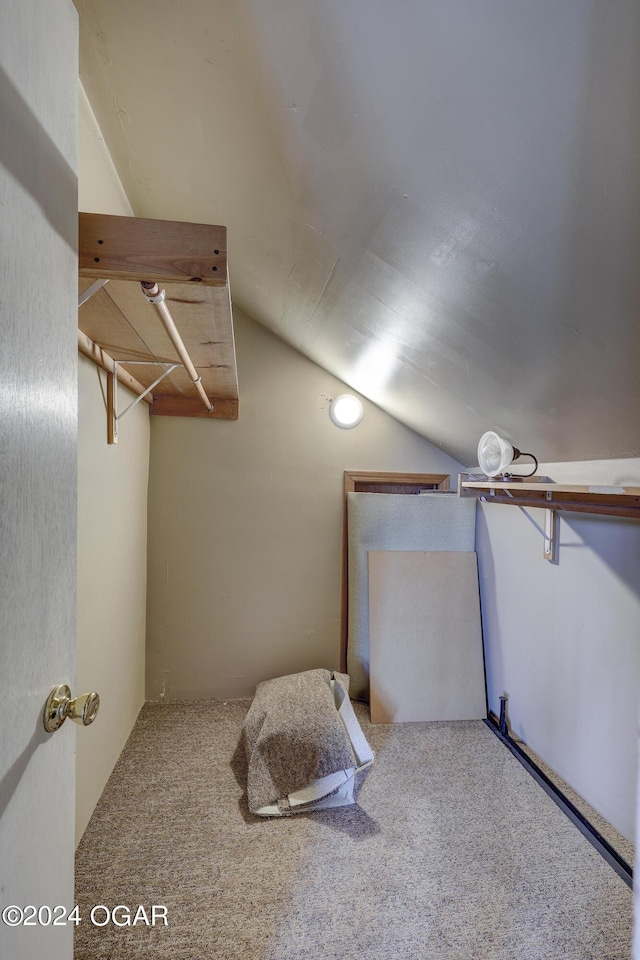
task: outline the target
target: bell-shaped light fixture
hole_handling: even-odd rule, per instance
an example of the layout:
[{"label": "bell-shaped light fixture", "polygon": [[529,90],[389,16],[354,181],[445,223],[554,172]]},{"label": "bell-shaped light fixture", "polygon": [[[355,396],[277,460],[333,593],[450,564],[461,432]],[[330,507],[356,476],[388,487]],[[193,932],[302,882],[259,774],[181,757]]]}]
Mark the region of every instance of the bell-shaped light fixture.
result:
[{"label": "bell-shaped light fixture", "polygon": [[348,429],[356,426],[362,420],[363,414],[363,409],[362,404],[359,399],[352,395],[344,394],[338,396],[332,400],[329,411],[332,421],[338,426],[344,429]]},{"label": "bell-shaped light fixture", "polygon": [[529,473],[520,476],[527,477],[534,475],[538,467],[538,461],[533,454],[521,452],[509,442],[493,431],[487,431],[479,440],[477,455],[480,468],[487,477],[494,477],[501,475],[506,478],[511,475],[505,473],[507,467],[514,461],[522,456],[528,456],[534,460],[533,470]]}]

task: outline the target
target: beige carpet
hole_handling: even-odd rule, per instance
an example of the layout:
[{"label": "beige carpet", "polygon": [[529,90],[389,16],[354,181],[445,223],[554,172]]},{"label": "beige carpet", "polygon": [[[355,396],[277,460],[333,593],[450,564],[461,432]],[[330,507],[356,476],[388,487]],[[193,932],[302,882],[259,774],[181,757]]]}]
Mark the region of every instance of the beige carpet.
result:
[{"label": "beige carpet", "polygon": [[243,794],[243,758],[236,750],[248,700],[145,706],[76,853],[76,899],[85,918],[94,904],[129,906],[166,905],[169,926],[94,927],[86,920],[76,928],[76,960],[236,960],[588,960],[622,960],[630,957],[632,893],[481,721],[369,726],[365,706],[357,705],[358,716],[378,757],[356,807],[271,821],[249,816]]}]

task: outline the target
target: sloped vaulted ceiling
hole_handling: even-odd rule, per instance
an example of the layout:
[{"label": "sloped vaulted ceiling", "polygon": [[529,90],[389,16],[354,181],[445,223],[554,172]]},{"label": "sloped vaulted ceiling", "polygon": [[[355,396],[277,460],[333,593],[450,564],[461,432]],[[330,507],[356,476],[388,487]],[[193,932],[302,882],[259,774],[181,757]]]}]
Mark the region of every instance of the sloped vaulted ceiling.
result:
[{"label": "sloped vaulted ceiling", "polygon": [[634,0],[278,0],[75,0],[81,17],[81,77],[135,211],[138,216],[220,223],[228,227],[233,302],[295,347],[464,463],[474,464],[477,439],[485,429],[498,429],[545,461],[640,456],[640,5]]}]

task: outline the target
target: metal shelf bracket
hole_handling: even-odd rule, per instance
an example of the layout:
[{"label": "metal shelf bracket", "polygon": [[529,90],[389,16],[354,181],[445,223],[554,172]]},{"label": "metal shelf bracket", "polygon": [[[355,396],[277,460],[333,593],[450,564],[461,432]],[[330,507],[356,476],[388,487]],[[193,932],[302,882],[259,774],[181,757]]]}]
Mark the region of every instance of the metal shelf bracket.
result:
[{"label": "metal shelf bracket", "polygon": [[[108,428],[108,444],[118,443],[118,422],[141,401],[167,376],[175,369],[182,366],[182,363],[173,362],[118,360],[113,360],[114,367],[113,372],[107,372],[107,406]],[[129,365],[160,366],[166,368],[160,375],[144,392],[139,395],[119,413],[117,412],[118,372],[118,365],[124,366]]]},{"label": "metal shelf bracket", "polygon": [[[518,505],[520,510],[539,532],[542,536],[544,541],[543,550],[543,555],[544,559],[553,562],[556,557],[557,551],[557,525],[556,510],[548,508],[544,510],[545,517],[543,530],[539,525],[522,505]],[[546,499],[550,501],[552,499],[550,491],[546,491]],[[513,495],[508,489],[504,492],[512,499],[514,499]]]},{"label": "metal shelf bracket", "polygon": [[78,302],[78,309],[96,293],[110,281],[107,279],[97,279],[94,283],[89,286],[83,293],[79,295]]}]

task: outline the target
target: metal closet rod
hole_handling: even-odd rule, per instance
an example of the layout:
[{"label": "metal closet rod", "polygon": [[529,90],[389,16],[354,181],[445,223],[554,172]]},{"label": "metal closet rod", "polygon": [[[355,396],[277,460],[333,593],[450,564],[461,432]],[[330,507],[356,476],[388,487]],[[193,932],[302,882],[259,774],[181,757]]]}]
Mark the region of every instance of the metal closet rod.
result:
[{"label": "metal closet rod", "polygon": [[205,408],[206,412],[211,413],[214,408],[203,387],[199,376],[194,366],[165,301],[165,290],[160,290],[156,282],[142,281],[141,286],[144,296],[155,308],[169,337],[173,344],[181,360],[185,370],[196,388]]}]

